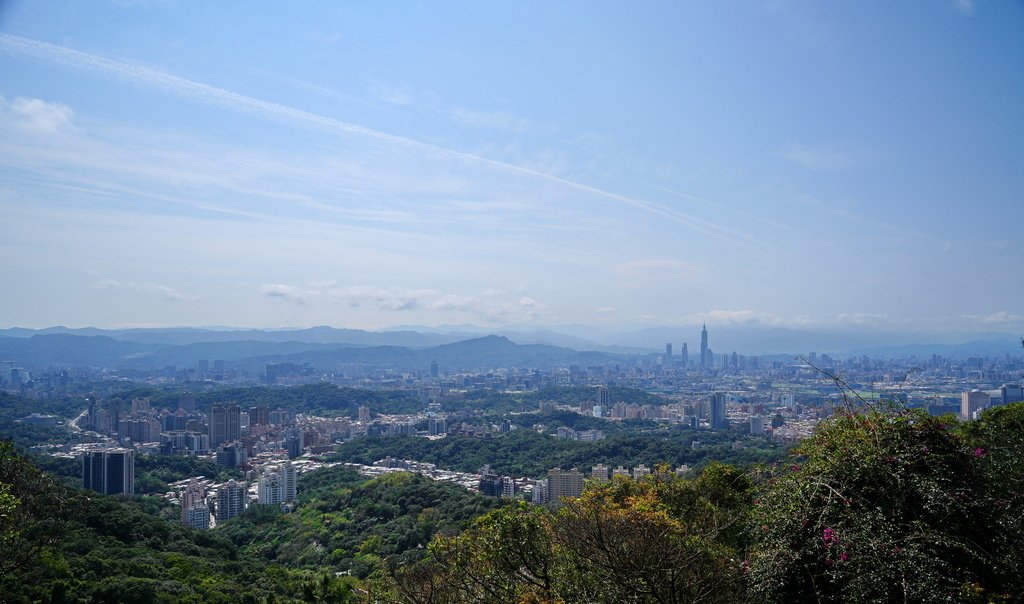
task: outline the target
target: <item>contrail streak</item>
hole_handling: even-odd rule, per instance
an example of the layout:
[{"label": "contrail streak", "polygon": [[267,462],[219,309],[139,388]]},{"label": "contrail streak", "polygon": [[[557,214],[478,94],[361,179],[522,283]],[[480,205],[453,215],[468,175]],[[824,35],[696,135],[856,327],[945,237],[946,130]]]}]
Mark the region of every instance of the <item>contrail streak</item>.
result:
[{"label": "contrail streak", "polygon": [[601,197],[663,217],[702,233],[737,245],[764,244],[746,234],[682,212],[653,203],[520,166],[379,131],[289,106],[244,95],[149,68],[119,61],[45,42],[6,34],[0,34],[0,46],[8,55],[33,58],[68,68],[95,72],[135,85],[176,96],[191,101],[276,121],[316,126],[348,135],[355,135],[410,149],[485,165],[503,172],[542,180]]}]

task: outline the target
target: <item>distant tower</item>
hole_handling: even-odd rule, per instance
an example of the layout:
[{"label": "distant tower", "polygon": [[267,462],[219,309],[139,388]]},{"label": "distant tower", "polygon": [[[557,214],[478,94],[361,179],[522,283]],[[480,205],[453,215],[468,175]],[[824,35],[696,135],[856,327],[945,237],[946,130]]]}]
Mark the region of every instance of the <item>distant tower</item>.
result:
[{"label": "distant tower", "polygon": [[432,361],[430,365],[430,376],[433,378],[437,378],[439,375],[439,370],[437,361]]},{"label": "distant tower", "polygon": [[705,323],[702,328],[701,335],[700,355],[701,357],[701,368],[708,368],[710,365],[710,361],[708,351],[708,334]]},{"label": "distant tower", "polygon": [[681,362],[684,369],[688,366],[688,344],[684,341],[681,348]]},{"label": "distant tower", "polygon": [[673,359],[672,352],[672,343],[665,343],[665,351],[664,364],[666,368],[671,368]]},{"label": "distant tower", "polygon": [[711,429],[716,430],[727,428],[726,415],[726,393],[714,393],[711,398],[709,423]]}]

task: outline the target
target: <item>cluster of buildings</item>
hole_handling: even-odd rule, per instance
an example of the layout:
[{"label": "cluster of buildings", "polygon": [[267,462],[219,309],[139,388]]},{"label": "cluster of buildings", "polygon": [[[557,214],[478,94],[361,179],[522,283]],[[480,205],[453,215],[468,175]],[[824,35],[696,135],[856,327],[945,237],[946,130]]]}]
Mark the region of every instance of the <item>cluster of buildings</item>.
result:
[{"label": "cluster of buildings", "polygon": [[991,407],[1005,405],[1010,403],[1024,401],[1024,387],[1019,384],[1003,384],[1000,388],[991,390],[972,389],[961,393],[960,417],[965,420],[975,420],[980,412]]},{"label": "cluster of buildings", "polygon": [[[251,486],[247,481],[230,480],[218,485],[197,478],[189,479],[177,500],[181,503],[181,522],[185,525],[204,530],[238,516],[253,503],[278,506],[284,511],[290,511],[297,496],[298,470],[290,461],[263,464],[258,471],[258,477]],[[133,450],[124,448],[103,448],[86,451],[82,454],[83,488],[97,492],[112,495],[132,495],[135,491],[135,462]]]}]

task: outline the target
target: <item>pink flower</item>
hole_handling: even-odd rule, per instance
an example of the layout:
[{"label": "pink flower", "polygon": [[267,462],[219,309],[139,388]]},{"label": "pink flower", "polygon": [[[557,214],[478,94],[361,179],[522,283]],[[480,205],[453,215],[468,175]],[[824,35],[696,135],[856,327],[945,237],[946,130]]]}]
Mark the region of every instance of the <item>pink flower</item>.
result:
[{"label": "pink flower", "polygon": [[985,457],[987,453],[985,449],[981,447],[978,447],[974,449],[974,456],[977,458],[981,458]]},{"label": "pink flower", "polygon": [[840,554],[840,559],[843,563],[844,562],[848,561],[850,557],[848,553],[844,552]]}]

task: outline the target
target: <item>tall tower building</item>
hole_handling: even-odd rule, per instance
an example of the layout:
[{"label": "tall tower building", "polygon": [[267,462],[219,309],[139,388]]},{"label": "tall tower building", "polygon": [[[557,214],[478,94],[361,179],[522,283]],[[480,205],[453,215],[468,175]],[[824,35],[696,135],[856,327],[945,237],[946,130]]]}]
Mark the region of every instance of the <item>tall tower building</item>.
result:
[{"label": "tall tower building", "polygon": [[243,482],[239,483],[234,480],[231,480],[217,488],[217,502],[216,515],[217,523],[220,524],[230,519],[239,515],[245,510],[247,502],[247,485]]},{"label": "tall tower building", "polygon": [[968,421],[973,419],[976,412],[989,406],[991,402],[991,397],[987,392],[976,389],[969,391],[962,392],[961,409],[961,418]]},{"label": "tall tower building", "polygon": [[711,429],[716,430],[727,428],[726,415],[726,399],[727,397],[725,393],[715,393],[711,396],[710,407],[709,422]]},{"label": "tall tower building", "polygon": [[211,406],[209,414],[209,425],[210,447],[217,447],[222,443],[240,440],[241,436],[240,421],[240,407],[236,404],[218,404]]},{"label": "tall tower building", "polygon": [[665,343],[665,352],[664,363],[666,368],[671,368],[673,360],[672,347],[672,343]]},{"label": "tall tower building", "polygon": [[248,412],[250,430],[253,426],[262,425],[269,425],[270,421],[269,417],[270,411],[268,405],[251,406]]},{"label": "tall tower building", "polygon": [[88,451],[83,454],[83,488],[106,494],[133,494],[135,476],[133,451],[129,449],[103,449],[105,450]]},{"label": "tall tower building", "polygon": [[684,369],[688,368],[688,344],[684,341],[681,348],[681,362]]},{"label": "tall tower building", "polygon": [[701,332],[700,357],[701,368],[710,368],[710,361],[708,351],[708,333],[706,328],[706,324],[703,324]]}]

